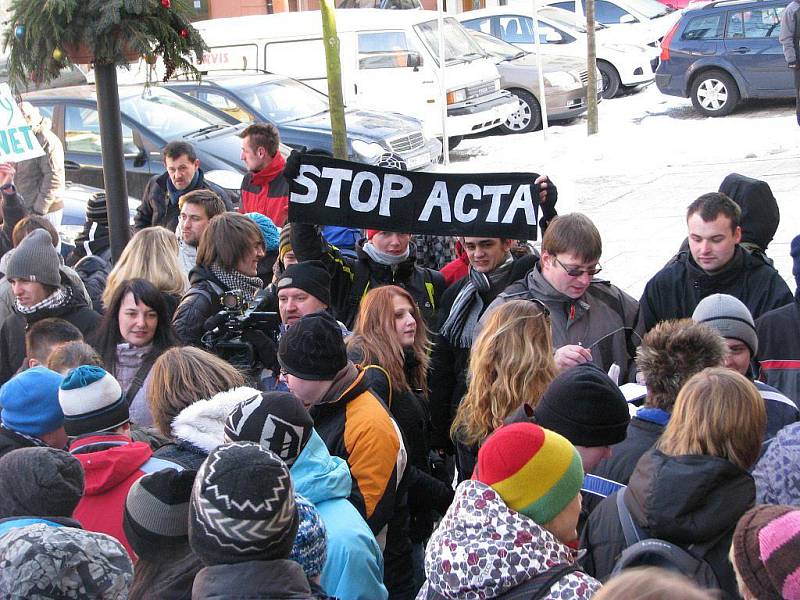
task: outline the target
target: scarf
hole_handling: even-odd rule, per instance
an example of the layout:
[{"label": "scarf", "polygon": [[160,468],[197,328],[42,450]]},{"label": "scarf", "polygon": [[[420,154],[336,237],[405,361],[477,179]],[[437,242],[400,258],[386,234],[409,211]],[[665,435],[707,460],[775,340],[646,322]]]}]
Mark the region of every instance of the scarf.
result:
[{"label": "scarf", "polygon": [[441,334],[454,346],[462,348],[471,348],[474,340],[477,323],[485,308],[482,295],[489,291],[493,285],[498,283],[504,279],[511,268],[513,261],[513,257],[509,255],[505,261],[488,275],[479,272],[470,266],[467,281],[454,300],[450,313],[441,328]]},{"label": "scarf", "polygon": [[255,296],[263,287],[263,281],[258,277],[252,277],[245,275],[240,272],[235,270],[231,271],[224,270],[216,265],[211,265],[211,272],[230,290],[241,290],[245,301],[249,304]]},{"label": "scarf", "polygon": [[167,178],[167,188],[170,198],[170,203],[176,207],[179,197],[193,190],[197,186],[201,176],[201,171],[198,169],[190,183],[184,189],[178,190],[174,185],[168,175]]},{"label": "scarf", "polygon": [[52,294],[40,302],[29,307],[22,306],[17,298],[15,301],[15,310],[22,315],[31,315],[41,310],[58,308],[65,305],[72,295],[64,288],[59,288]]},{"label": "scarf", "polygon": [[408,246],[402,255],[394,255],[382,252],[375,247],[370,241],[364,244],[363,249],[369,258],[379,264],[394,267],[402,263],[408,259],[410,252]]}]

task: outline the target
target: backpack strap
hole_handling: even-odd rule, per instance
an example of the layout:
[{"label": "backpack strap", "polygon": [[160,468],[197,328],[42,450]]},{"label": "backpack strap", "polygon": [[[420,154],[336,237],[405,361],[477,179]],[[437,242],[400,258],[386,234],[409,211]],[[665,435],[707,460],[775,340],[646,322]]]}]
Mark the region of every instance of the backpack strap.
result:
[{"label": "backpack strap", "polygon": [[126,402],[129,407],[140,390],[155,361],[155,356],[147,356],[137,371],[125,395]]},{"label": "backpack strap", "polygon": [[620,523],[622,527],[626,545],[628,547],[648,537],[641,530],[634,521],[624,501],[625,488],[616,494],[616,502]]}]

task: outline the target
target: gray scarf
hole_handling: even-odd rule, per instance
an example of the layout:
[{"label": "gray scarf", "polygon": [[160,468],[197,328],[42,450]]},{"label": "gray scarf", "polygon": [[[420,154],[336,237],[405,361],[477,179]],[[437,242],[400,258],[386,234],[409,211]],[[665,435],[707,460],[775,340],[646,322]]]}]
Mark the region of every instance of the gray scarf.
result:
[{"label": "gray scarf", "polygon": [[248,276],[236,270],[231,271],[225,270],[216,265],[212,265],[210,270],[229,290],[241,290],[246,302],[250,303],[258,292],[262,290],[263,286],[263,281],[258,277],[254,277]]},{"label": "gray scarf", "polygon": [[408,246],[402,255],[394,255],[382,252],[375,247],[371,242],[367,242],[363,247],[364,252],[374,261],[380,264],[388,266],[396,266],[408,259],[410,252]]},{"label": "gray scarf", "polygon": [[469,269],[468,280],[456,297],[449,314],[441,328],[441,334],[446,337],[452,346],[463,348],[471,348],[474,341],[476,326],[484,310],[484,302],[481,296],[490,290],[492,286],[505,278],[513,263],[513,257],[509,255],[505,261],[488,275],[478,272],[471,265]]}]

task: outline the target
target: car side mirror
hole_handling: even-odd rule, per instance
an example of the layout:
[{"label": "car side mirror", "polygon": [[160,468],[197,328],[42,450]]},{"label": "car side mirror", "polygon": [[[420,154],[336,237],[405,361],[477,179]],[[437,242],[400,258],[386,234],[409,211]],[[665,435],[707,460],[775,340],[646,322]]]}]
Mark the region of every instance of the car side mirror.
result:
[{"label": "car side mirror", "polygon": [[636,18],[632,15],[628,14],[624,14],[626,15],[622,15],[619,19],[620,24],[627,24],[634,23],[638,22]]},{"label": "car side mirror", "polygon": [[559,44],[564,42],[563,38],[558,32],[554,31],[548,31],[545,36],[545,42],[550,43]]},{"label": "car side mirror", "polygon": [[137,153],[127,153],[124,155],[125,159],[132,159],[134,167],[138,168],[142,167],[146,165],[148,156],[146,150],[143,148],[139,148]]},{"label": "car side mirror", "polygon": [[423,65],[423,61],[421,56],[418,52],[410,51],[407,56],[407,67],[411,67],[416,71]]}]

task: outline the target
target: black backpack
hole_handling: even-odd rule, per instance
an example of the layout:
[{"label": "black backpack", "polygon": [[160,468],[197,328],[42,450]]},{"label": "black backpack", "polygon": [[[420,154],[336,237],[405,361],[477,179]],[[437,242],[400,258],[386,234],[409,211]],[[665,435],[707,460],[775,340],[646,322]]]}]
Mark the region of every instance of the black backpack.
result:
[{"label": "black backpack", "polygon": [[634,521],[624,501],[625,488],[616,493],[616,503],[625,540],[626,547],[618,559],[610,576],[612,578],[626,569],[637,567],[658,567],[678,572],[691,579],[696,583],[706,589],[721,589],[717,577],[709,564],[702,558],[727,532],[703,544],[693,544],[685,549],[667,541],[649,537]]}]

